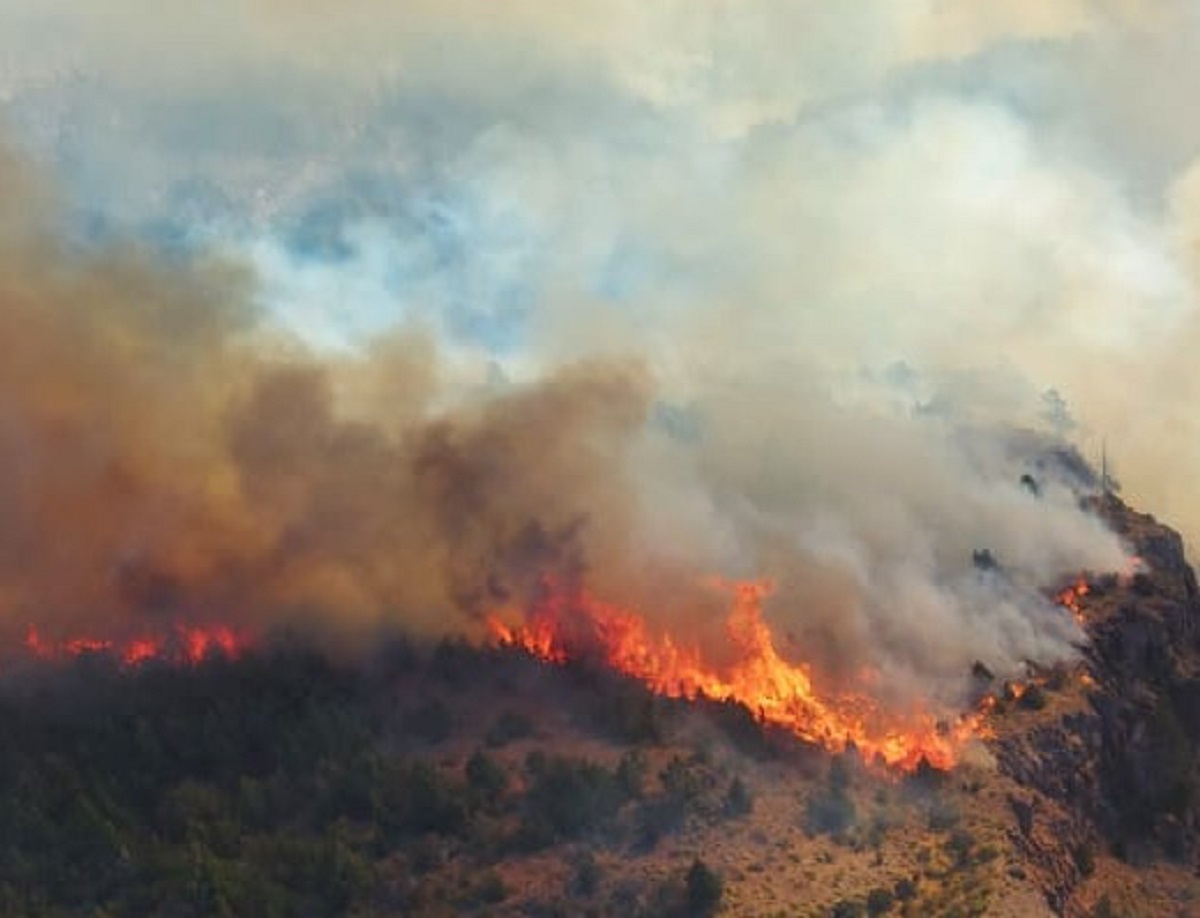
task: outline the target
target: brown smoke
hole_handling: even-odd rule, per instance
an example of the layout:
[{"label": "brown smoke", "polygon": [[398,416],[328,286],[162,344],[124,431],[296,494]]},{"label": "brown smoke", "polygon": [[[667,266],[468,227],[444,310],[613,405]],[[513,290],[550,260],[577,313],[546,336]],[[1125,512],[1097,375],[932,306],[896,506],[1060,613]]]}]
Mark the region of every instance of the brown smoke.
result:
[{"label": "brown smoke", "polygon": [[586,530],[601,542],[628,514],[621,445],[645,422],[649,381],[635,365],[591,364],[568,367],[538,385],[512,387],[435,411],[437,359],[430,343],[412,335],[381,343],[361,359],[324,363],[255,331],[248,278],[229,264],[165,265],[136,250],[72,251],[49,231],[54,218],[17,161],[8,158],[0,171],[0,191],[11,204],[0,246],[0,605],[8,629],[118,631],[155,616],[273,619],[298,616],[358,623],[401,611],[408,626],[462,627],[462,616],[521,599],[539,572],[581,567]]},{"label": "brown smoke", "polygon": [[[616,356],[560,360],[572,347],[546,348],[528,382],[503,382],[486,366],[464,368],[446,356],[431,333],[404,327],[351,355],[319,358],[255,316],[253,277],[229,262],[173,262],[130,247],[84,248],[57,234],[50,199],[11,158],[0,170],[0,188],[12,202],[0,238],[0,622],[11,635],[33,625],[45,636],[117,637],[180,619],[266,627],[283,622],[313,624],[349,639],[390,624],[427,634],[480,630],[484,615],[520,616],[544,578],[632,608],[683,641],[703,640],[719,659],[727,592],[712,586],[715,578],[764,577],[777,586],[765,611],[781,652],[849,680],[869,666],[896,695],[951,697],[974,658],[1002,670],[1028,659],[1069,653],[1078,633],[1036,590],[1065,570],[1121,564],[1118,540],[1080,511],[1075,494],[1050,482],[1039,500],[1024,491],[1001,438],[968,437],[950,422],[885,414],[868,404],[832,397],[803,360],[764,359],[706,333],[706,320],[677,320],[675,363],[651,374],[642,341],[613,339],[603,350]],[[969,560],[985,547],[1009,566],[1006,578],[980,577]],[[559,333],[594,327],[565,308]]]}]

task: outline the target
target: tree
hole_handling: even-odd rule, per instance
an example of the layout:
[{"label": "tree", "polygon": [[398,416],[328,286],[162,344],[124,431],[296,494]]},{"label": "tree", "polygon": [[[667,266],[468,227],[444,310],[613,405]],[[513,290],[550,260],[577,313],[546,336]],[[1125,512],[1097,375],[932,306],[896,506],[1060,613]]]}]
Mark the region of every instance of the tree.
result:
[{"label": "tree", "polygon": [[698,916],[706,916],[714,913],[723,895],[724,887],[722,879],[701,860],[697,858],[690,867],[685,878],[686,894],[686,907],[689,915]]},{"label": "tree", "polygon": [[753,796],[742,780],[738,777],[734,777],[725,796],[724,807],[726,814],[734,817],[748,815],[753,810]]},{"label": "tree", "polygon": [[479,793],[488,803],[494,803],[507,789],[509,781],[508,775],[494,759],[478,749],[468,760],[465,767],[466,777],[471,788]]}]

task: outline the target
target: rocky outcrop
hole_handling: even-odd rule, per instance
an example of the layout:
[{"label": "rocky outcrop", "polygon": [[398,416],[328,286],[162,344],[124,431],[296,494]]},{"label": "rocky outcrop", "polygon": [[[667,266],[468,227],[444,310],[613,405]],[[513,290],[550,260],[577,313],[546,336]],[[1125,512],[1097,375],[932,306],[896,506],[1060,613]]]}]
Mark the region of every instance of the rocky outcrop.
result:
[{"label": "rocky outcrop", "polygon": [[[1193,864],[1200,863],[1200,595],[1180,536],[1148,515],[1137,513],[1111,494],[1093,501],[1092,507],[1120,534],[1140,561],[1129,573],[1093,577],[1081,606],[1088,637],[1080,681],[1074,682],[1077,704],[1068,699],[999,734],[994,747],[1001,771],[1028,789],[1029,798],[1014,798],[1014,841],[1045,874],[1047,899],[1057,912],[1066,912],[1072,887],[1086,875],[1090,849],[1105,847],[1120,857],[1133,860],[1164,857]],[[1043,811],[1055,813],[1053,831],[1047,834]]]},{"label": "rocky outcrop", "polygon": [[1100,827],[1118,853],[1131,854],[1130,847],[1152,842],[1170,857],[1195,859],[1200,850],[1200,771],[1197,767],[1200,744],[1200,602],[1195,575],[1186,560],[1181,537],[1149,516],[1135,513],[1115,498],[1107,496],[1097,507],[1139,556],[1143,568],[1124,583],[1105,581],[1087,608],[1088,658],[1097,687],[1090,700],[1099,723],[1098,798],[1094,803]]}]

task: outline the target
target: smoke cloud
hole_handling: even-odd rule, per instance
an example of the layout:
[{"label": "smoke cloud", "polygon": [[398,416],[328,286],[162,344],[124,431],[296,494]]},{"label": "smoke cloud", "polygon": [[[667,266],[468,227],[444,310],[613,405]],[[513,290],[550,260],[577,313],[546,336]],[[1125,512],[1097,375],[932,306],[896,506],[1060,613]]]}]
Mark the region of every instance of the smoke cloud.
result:
[{"label": "smoke cloud", "polygon": [[[211,3],[184,25],[127,0],[74,4],[7,0],[0,49],[0,101],[22,156],[4,159],[0,226],[0,616],[9,627],[122,629],[146,617],[243,617],[259,623],[314,621],[349,635],[392,622],[427,633],[478,629],[481,615],[522,604],[549,572],[719,647],[724,597],[711,578],[764,577],[776,584],[765,611],[789,657],[817,660],[823,678],[848,680],[869,668],[895,693],[951,698],[975,658],[999,670],[1069,652],[1082,635],[1038,591],[1069,571],[1120,568],[1123,549],[1077,502],[1092,483],[1064,458],[1067,441],[1092,458],[1104,438],[1128,495],[1200,536],[1187,470],[1195,464],[1196,246],[1200,143],[1187,112],[1179,37],[1195,17],[1185,3],[854,4],[748,2],[513,4],[347,2],[333,13],[304,2]],[[971,563],[986,548],[1000,568]]]}]

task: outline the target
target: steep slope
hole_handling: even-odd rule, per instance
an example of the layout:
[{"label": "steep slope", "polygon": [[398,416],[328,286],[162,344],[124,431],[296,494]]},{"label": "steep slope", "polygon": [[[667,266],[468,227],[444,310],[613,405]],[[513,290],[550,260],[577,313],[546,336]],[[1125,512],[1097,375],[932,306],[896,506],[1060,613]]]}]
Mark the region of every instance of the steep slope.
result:
[{"label": "steep slope", "polygon": [[[1146,514],[1138,513],[1110,494],[1095,500],[1094,509],[1126,540],[1139,562],[1127,576],[1086,577],[1077,597],[1077,612],[1089,637],[1080,664],[1033,675],[1040,688],[1052,683],[1055,692],[1040,692],[1045,708],[995,716],[993,746],[1001,773],[1021,785],[1010,801],[1017,824],[1013,841],[1029,860],[1054,910],[1079,915],[1105,895],[1104,877],[1091,881],[1099,859],[1107,863],[1110,885],[1124,897],[1137,878],[1119,865],[1158,865],[1157,891],[1187,887],[1186,867],[1195,864],[1200,844],[1200,631],[1200,596],[1179,535]],[[1142,894],[1136,914],[1192,914],[1172,899],[1156,904]]]}]

